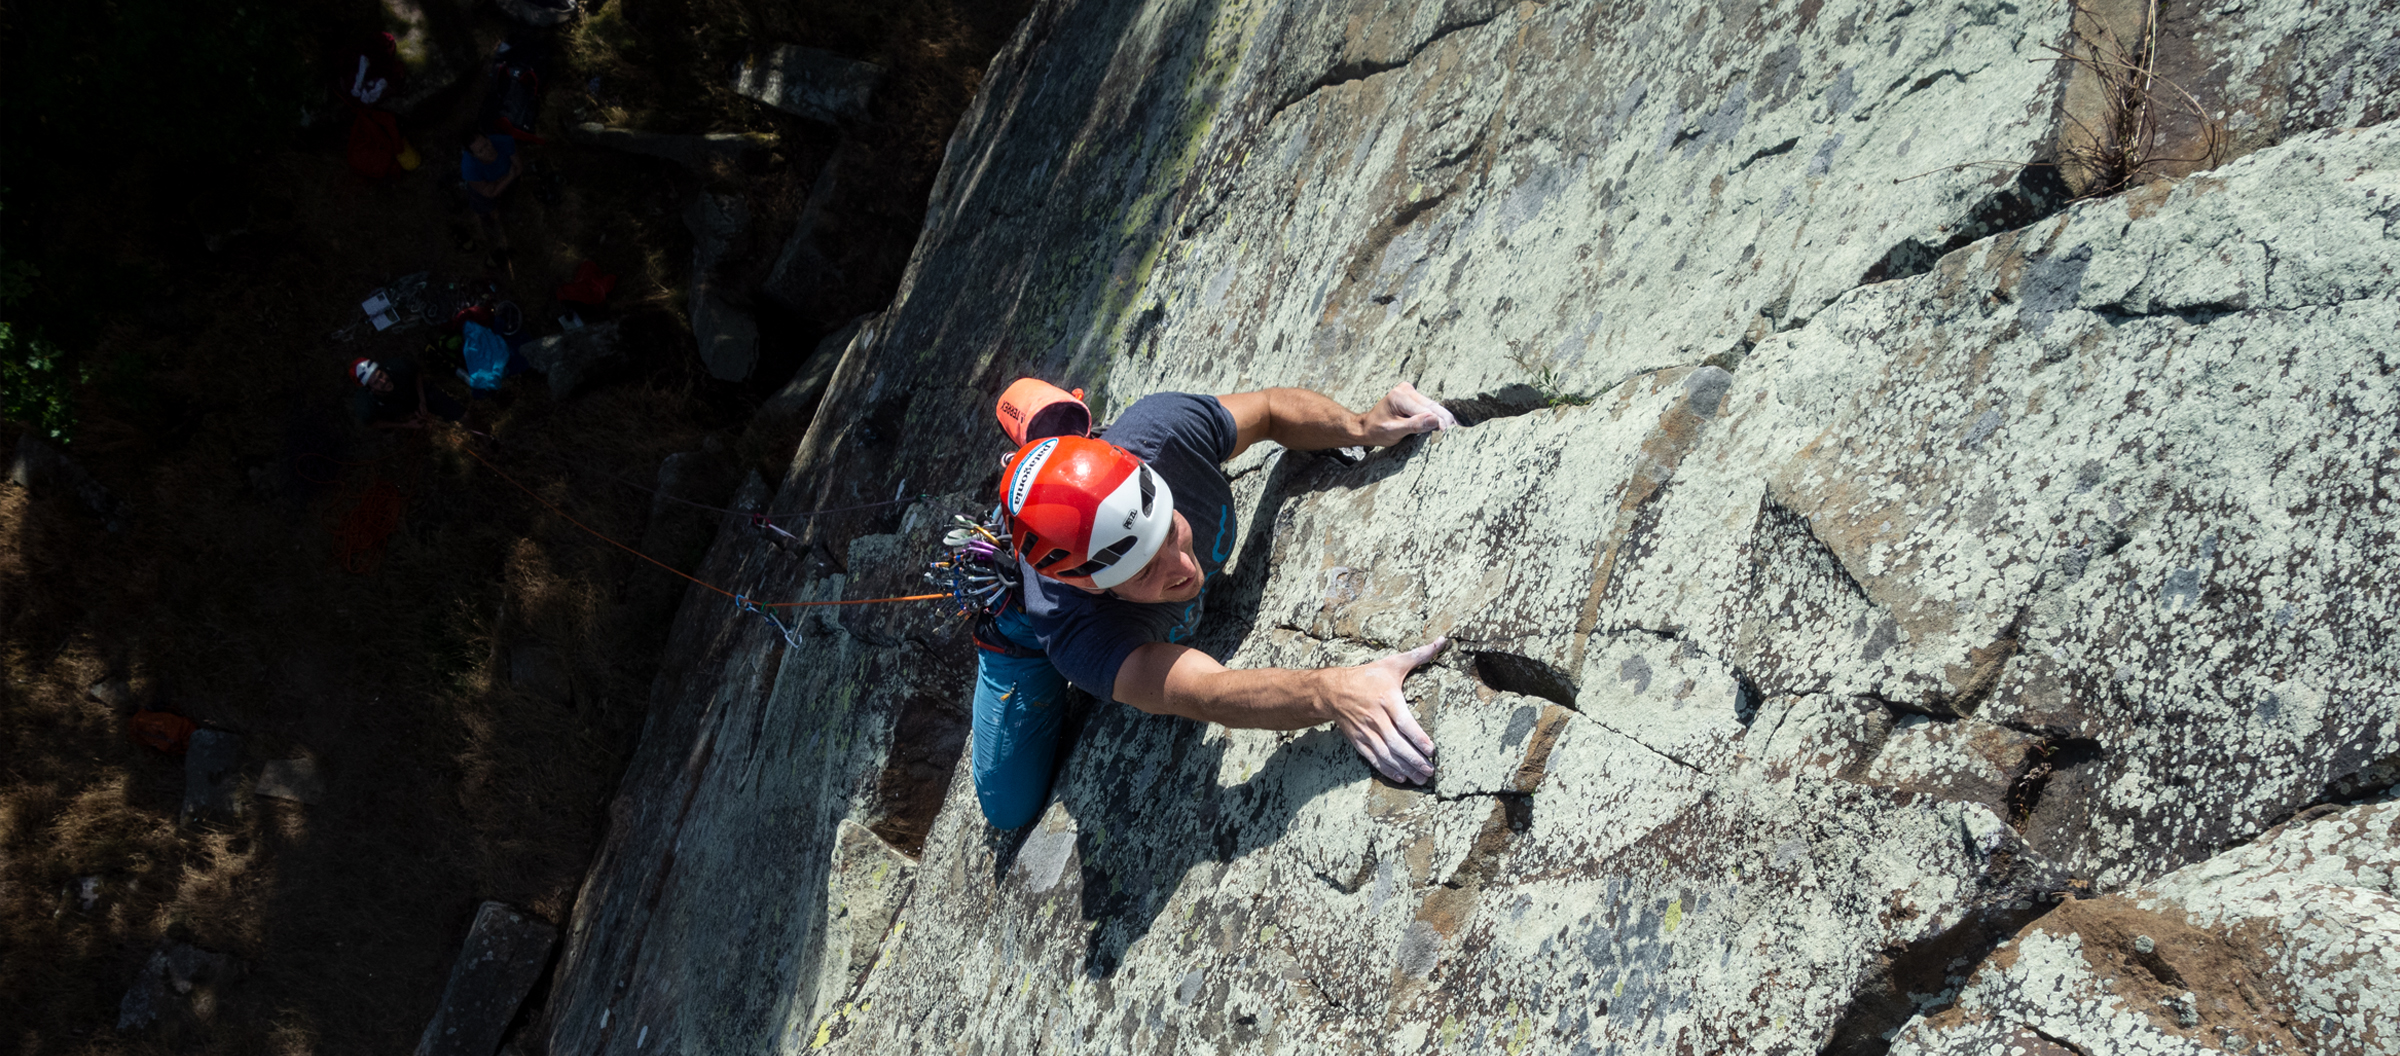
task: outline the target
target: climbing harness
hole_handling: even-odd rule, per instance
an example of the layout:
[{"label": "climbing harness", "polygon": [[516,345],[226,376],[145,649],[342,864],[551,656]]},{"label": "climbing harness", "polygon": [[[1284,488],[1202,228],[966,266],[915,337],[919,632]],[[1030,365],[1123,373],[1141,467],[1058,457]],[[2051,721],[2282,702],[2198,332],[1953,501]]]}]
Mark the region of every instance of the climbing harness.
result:
[{"label": "climbing harness", "polygon": [[756,614],[776,629],[789,647],[800,648],[803,640],[800,621],[796,615],[788,624],[750,599],[747,595],[735,594],[734,599],[738,610]]},{"label": "climbing harness", "polygon": [[953,527],[943,537],[944,552],[933,561],[924,577],[928,583],[944,588],[961,616],[996,615],[1005,604],[1010,592],[1020,585],[1020,575],[1006,540],[1004,515],[1001,507],[995,507],[981,523],[962,515],[953,515]]}]

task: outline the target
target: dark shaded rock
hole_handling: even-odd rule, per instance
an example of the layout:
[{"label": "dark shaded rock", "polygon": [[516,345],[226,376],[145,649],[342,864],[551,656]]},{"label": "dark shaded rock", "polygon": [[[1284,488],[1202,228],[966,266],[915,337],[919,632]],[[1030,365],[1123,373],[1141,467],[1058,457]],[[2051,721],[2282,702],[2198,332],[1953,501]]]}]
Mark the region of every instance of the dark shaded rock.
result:
[{"label": "dark shaded rock", "polygon": [[415,1050],[416,1056],[490,1056],[500,1045],[502,1036],[547,963],[557,932],[550,924],[494,901],[482,903],[441,999]]},{"label": "dark shaded rock", "polygon": [[288,759],[272,760],[263,765],[259,777],[253,786],[254,794],[311,804],[320,802],[324,795],[324,783],[315,760],[309,756]]},{"label": "dark shaded rock", "polygon": [[192,733],[186,755],[186,785],[180,820],[186,825],[207,819],[235,817],[243,813],[245,805],[236,794],[243,737],[224,731],[204,729]]},{"label": "dark shaded rock", "polygon": [[541,27],[562,25],[574,17],[579,7],[577,0],[495,0],[497,6],[507,17],[526,25]]},{"label": "dark shaded rock", "polygon": [[90,698],[119,712],[130,712],[136,704],[136,697],[129,683],[122,679],[110,679],[92,684],[86,691]]},{"label": "dark shaded rock", "polygon": [[596,122],[586,122],[574,127],[569,136],[579,142],[668,160],[698,173],[707,173],[722,167],[737,167],[764,155],[773,142],[770,136],[725,133],[696,135],[656,133],[605,126]]},{"label": "dark shaded rock", "polygon": [[865,148],[854,140],[844,139],[818,172],[799,216],[761,290],[763,295],[793,310],[808,313],[824,299],[828,287],[837,286],[847,277],[837,261],[839,237],[843,226],[838,202],[843,191],[843,171],[861,164]]},{"label": "dark shaded rock", "polygon": [[618,321],[610,320],[542,338],[524,345],[519,351],[535,369],[545,374],[554,399],[565,399],[583,386],[598,369],[621,359]]},{"label": "dark shaded rock", "polygon": [[163,1020],[208,1022],[214,1018],[220,989],[238,980],[242,967],[231,956],[179,942],[163,946],[145,962],[121,1001],[116,1027],[119,1031],[143,1030],[159,1024]]},{"label": "dark shaded rock", "polygon": [[873,91],[885,73],[883,67],[849,59],[824,50],[800,46],[783,46],[764,56],[747,60],[736,73],[733,91],[797,116],[829,124],[864,119]]},{"label": "dark shaded rock", "polygon": [[720,275],[721,267],[734,257],[749,224],[749,210],[742,198],[703,193],[695,197],[683,214],[694,239],[692,278],[687,299],[687,310],[700,357],[712,376],[727,381],[746,381],[757,365],[759,342],[757,324],[749,311],[735,300]]},{"label": "dark shaded rock", "polygon": [[795,428],[805,428],[843,356],[853,342],[878,317],[874,312],[858,317],[822,340],[785,385],[759,407],[749,427],[758,432],[789,432]]}]

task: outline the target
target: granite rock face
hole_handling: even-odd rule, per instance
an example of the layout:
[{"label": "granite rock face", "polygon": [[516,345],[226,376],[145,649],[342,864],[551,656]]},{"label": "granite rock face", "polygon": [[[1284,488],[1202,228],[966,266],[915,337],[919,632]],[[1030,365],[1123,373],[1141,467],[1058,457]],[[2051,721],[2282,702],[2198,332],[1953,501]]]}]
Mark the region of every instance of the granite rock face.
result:
[{"label": "granite rock face", "polygon": [[1441,762],[1429,789],[1377,782],[1334,731],[1227,731],[1098,702],[1077,719],[1049,808],[1022,833],[986,827],[960,760],[974,649],[943,605],[876,605],[759,616],[697,589],[687,594],[641,747],[579,904],[543,1025],[553,1051],[1321,1052],[2133,1052],[2274,1045],[2393,1052],[2388,786],[2400,776],[2400,599],[2382,570],[2400,559],[2398,131],[2383,121],[2393,22],[2379,6],[2239,8],[2159,27],[2158,54],[2225,124],[2160,131],[2219,141],[2207,164],[2146,163],[2123,192],[2080,202],[2048,167],[2098,117],[2076,26],[2139,11],[1835,0],[1637,7],[1388,0],[1380,4],[1042,4],[995,63],[956,135],[899,299],[845,346],[787,476],[732,503],[781,515],[782,536],[729,519],[696,576],[769,600],[908,595],[946,517],[986,506],[999,454],[989,401],[1021,373],[1091,388],[1102,419],[1147,392],[1311,385],[1361,408],[1399,380],[1449,401],[1466,426],[1354,458],[1257,447],[1230,466],[1239,523],[1195,644],[1239,667],[1346,665],[1447,634],[1454,647],[1407,684]]}]

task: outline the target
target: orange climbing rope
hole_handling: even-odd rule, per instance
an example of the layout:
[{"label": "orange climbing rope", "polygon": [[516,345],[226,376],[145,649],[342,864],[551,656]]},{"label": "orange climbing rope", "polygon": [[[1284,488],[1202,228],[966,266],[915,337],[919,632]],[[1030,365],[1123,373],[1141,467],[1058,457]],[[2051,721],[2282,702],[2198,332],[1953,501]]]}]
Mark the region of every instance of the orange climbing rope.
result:
[{"label": "orange climbing rope", "polygon": [[357,504],[343,518],[334,530],[337,564],[349,573],[362,575],[372,572],[378,563],[386,541],[399,525],[406,498],[396,485],[378,475],[370,481]]},{"label": "orange climbing rope", "polygon": [[786,608],[859,605],[944,599],[952,595],[940,593],[867,599],[804,602],[760,603],[751,601],[745,596],[699,579],[656,559],[585,524],[497,467],[468,444],[462,447],[468,454],[502,479],[531,497],[543,506],[585,532],[680,577],[742,604],[764,608]]}]

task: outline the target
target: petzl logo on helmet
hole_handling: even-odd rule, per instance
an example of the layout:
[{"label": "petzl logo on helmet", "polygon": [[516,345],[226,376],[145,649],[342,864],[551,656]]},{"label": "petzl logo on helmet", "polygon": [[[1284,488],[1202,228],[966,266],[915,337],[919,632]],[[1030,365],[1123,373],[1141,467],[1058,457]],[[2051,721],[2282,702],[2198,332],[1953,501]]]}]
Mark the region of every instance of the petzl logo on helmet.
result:
[{"label": "petzl logo on helmet", "polygon": [[1009,485],[1007,509],[1012,516],[1021,514],[1029,491],[1035,481],[1040,469],[1058,445],[1058,438],[1051,438],[1041,442],[1019,462]]}]

